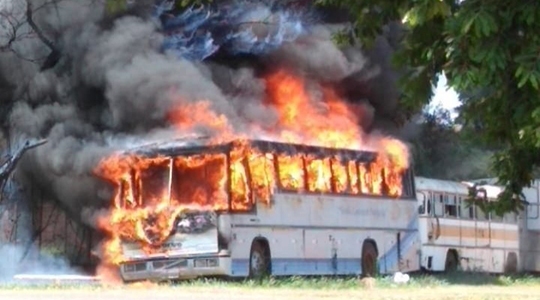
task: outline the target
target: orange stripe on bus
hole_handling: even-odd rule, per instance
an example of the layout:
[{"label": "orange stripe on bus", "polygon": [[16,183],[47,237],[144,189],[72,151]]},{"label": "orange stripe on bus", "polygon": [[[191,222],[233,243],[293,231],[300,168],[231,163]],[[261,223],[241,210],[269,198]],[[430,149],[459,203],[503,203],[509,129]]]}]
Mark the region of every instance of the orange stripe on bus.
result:
[{"label": "orange stripe on bus", "polygon": [[490,238],[493,240],[497,240],[514,241],[518,240],[519,236],[517,230],[505,229],[498,229],[478,228],[472,228],[444,225],[440,225],[440,237],[465,238],[477,238],[486,239]]}]

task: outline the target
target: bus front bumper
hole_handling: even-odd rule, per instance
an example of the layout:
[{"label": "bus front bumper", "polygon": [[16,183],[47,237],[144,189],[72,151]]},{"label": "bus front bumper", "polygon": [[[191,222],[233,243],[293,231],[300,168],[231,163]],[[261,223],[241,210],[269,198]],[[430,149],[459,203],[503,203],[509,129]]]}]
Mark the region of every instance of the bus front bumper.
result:
[{"label": "bus front bumper", "polygon": [[227,256],[215,254],[216,255],[209,255],[190,257],[179,257],[159,258],[148,260],[142,260],[127,262],[120,265],[120,273],[124,281],[138,281],[145,280],[158,281],[194,278],[200,276],[228,276],[231,269],[231,257]]}]

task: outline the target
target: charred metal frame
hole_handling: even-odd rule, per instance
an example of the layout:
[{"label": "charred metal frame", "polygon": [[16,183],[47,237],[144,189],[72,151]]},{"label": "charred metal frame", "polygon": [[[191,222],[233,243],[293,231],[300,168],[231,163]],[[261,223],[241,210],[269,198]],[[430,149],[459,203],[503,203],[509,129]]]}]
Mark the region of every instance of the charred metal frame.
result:
[{"label": "charred metal frame", "polygon": [[170,206],[172,195],[172,188],[173,170],[173,163],[174,159],[171,157],[169,160],[169,166],[168,187],[168,200]]},{"label": "charred metal frame", "polygon": [[232,175],[231,164],[231,157],[230,150],[226,152],[226,158],[227,174],[226,183],[227,191],[227,195],[228,211],[231,212],[232,210],[232,198],[231,179]]},{"label": "charred metal frame", "polygon": [[[308,154],[316,159],[333,158],[340,162],[345,164],[347,172],[347,191],[339,195],[357,195],[352,193],[351,177],[348,162],[354,162],[358,180],[357,187],[360,195],[371,197],[387,197],[388,187],[384,179],[384,168],[381,172],[383,195],[362,194],[362,187],[365,179],[360,176],[360,164],[364,165],[366,172],[371,173],[371,163],[376,160],[378,154],[374,152],[332,148],[307,145],[260,140],[246,140],[248,146],[265,154],[272,153],[277,185],[279,190],[291,192],[298,192],[284,187],[279,176],[280,172],[278,154],[292,156],[300,154]],[[227,176],[226,182],[229,212],[234,213],[232,209],[231,168],[231,160],[230,153],[238,144],[239,140],[234,140],[226,143],[216,144],[205,143],[203,138],[198,140],[201,142],[186,144],[175,144],[171,146],[156,144],[141,147],[124,152],[124,154],[132,154],[149,158],[159,156],[173,157],[197,155],[202,153],[207,154],[226,154]],[[401,178],[404,192],[400,198],[405,199],[414,198],[414,181],[411,180],[412,172],[408,168]],[[250,191],[248,196],[252,205],[250,211],[254,206],[254,195],[251,191],[253,187],[248,161],[242,161],[246,168],[246,176],[249,181]],[[321,192],[310,192],[307,188],[307,164],[304,156],[302,155],[304,174],[304,183],[305,187],[303,193],[316,194],[321,194]],[[337,193],[335,183],[331,183],[332,187],[332,193]],[[330,171],[334,174],[332,160],[330,160]],[[171,193],[171,178],[169,178],[169,197]]]}]

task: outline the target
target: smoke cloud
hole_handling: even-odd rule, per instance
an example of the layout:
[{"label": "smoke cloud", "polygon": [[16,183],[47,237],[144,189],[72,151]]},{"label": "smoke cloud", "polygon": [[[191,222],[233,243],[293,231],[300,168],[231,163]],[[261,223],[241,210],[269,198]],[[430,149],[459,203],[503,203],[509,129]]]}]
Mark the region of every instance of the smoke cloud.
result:
[{"label": "smoke cloud", "polygon": [[[89,0],[59,1],[55,6],[45,0],[29,1],[40,10],[34,13],[35,22],[61,53],[60,58],[51,68],[42,68],[52,50],[36,36],[17,39],[0,53],[0,88],[9,92],[0,98],[3,111],[9,111],[7,117],[10,136],[21,138],[48,138],[48,143],[27,153],[19,166],[18,178],[23,182],[37,184],[51,199],[55,199],[73,218],[92,225],[91,218],[83,217],[82,212],[108,206],[111,192],[91,173],[101,158],[116,150],[156,140],[178,137],[179,132],[169,126],[167,114],[175,106],[207,100],[216,114],[225,116],[238,132],[248,124],[254,122],[271,125],[277,117],[263,105],[266,86],[261,74],[278,67],[287,67],[311,79],[342,87],[349,101],[361,104],[362,126],[369,130],[384,119],[391,119],[397,108],[396,76],[388,65],[392,49],[386,37],[382,37],[373,53],[365,53],[358,48],[340,49],[331,41],[331,35],[322,22],[315,24],[298,10],[293,11],[262,1],[225,2],[222,6],[207,8],[191,8],[183,12],[172,11],[171,1],[158,1],[156,5],[149,5],[147,1],[121,15],[106,15],[103,1]],[[10,11],[9,5],[0,6],[0,10],[22,20],[24,10]],[[6,45],[7,32],[3,32],[0,45]],[[27,23],[22,29],[30,30]]]}]

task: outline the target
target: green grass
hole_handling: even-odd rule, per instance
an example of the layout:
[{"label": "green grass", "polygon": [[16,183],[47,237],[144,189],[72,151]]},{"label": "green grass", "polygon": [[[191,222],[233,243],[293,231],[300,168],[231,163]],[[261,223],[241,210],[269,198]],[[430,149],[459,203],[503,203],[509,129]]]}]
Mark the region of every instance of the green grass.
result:
[{"label": "green grass", "polygon": [[[287,289],[333,290],[353,290],[361,286],[357,277],[288,277],[284,278],[270,278],[259,280],[232,280],[205,278],[183,281],[158,283],[159,287],[175,289],[188,287],[229,288]],[[540,277],[526,276],[493,276],[482,274],[456,273],[449,275],[413,275],[407,284],[395,284],[390,276],[376,278],[375,285],[377,289],[396,289],[435,288],[457,286],[536,286],[540,287]],[[38,289],[85,289],[96,290],[110,288],[99,284],[78,283],[65,284],[61,283],[37,284],[0,284],[0,289],[5,290]],[[134,283],[115,288],[123,288],[136,287],[142,283]]]},{"label": "green grass", "polygon": [[[540,286],[540,277],[526,276],[493,276],[482,274],[474,274],[458,273],[450,275],[413,275],[407,284],[395,284],[390,276],[376,278],[376,288],[397,288],[440,287],[454,285],[460,285],[479,286],[483,285],[502,286]],[[303,277],[290,277],[286,278],[271,278],[260,280],[253,280],[231,281],[216,279],[200,279],[175,283],[171,285],[175,287],[192,286],[245,287],[274,288],[285,288],[289,289],[293,288],[306,289],[357,289],[359,285],[359,281],[358,277],[315,277],[311,278]]]}]

